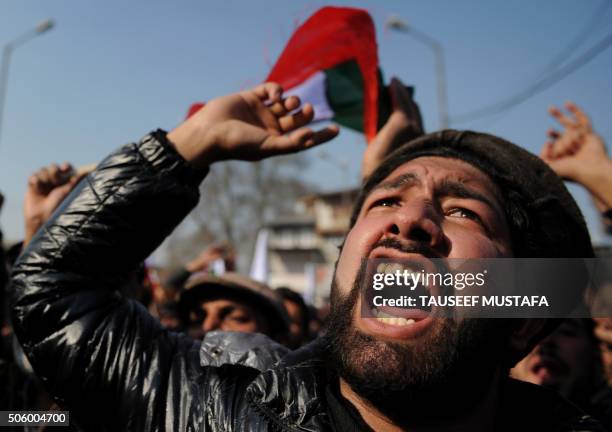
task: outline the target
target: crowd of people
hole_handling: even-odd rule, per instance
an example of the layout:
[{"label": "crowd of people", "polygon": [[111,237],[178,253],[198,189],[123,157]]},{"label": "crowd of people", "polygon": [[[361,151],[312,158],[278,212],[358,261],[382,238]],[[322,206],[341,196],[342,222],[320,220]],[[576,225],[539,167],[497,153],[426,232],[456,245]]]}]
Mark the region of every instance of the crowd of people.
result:
[{"label": "crowd of people", "polygon": [[[458,320],[427,317],[399,323],[361,316],[359,291],[366,258],[404,258],[594,257],[594,252],[582,214],[563,183],[563,179],[586,187],[610,234],[612,225],[612,161],[584,111],[573,103],[549,110],[562,129],[550,131],[539,158],[501,138],[481,133],[449,130],[425,134],[417,105],[399,79],[390,84],[393,113],[363,154],[361,190],[336,264],[328,307],[316,309],[289,287],[271,287],[236,272],[234,246],[227,244],[202,245],[202,252],[160,279],[151,274],[144,261],[199,201],[198,186],[214,163],[227,160],[253,161],[308,149],[333,139],[340,131],[333,125],[312,131],[313,108],[294,96],[284,97],[281,86],[271,83],[215,99],[171,132],[155,130],[138,142],[120,148],[95,167],[76,169],[68,163],[48,165],[31,175],[24,201],[24,240],[3,250],[1,311],[0,410],[69,410],[72,430],[230,430],[599,431],[612,426],[612,318]],[[214,207],[212,197],[202,197]]]}]

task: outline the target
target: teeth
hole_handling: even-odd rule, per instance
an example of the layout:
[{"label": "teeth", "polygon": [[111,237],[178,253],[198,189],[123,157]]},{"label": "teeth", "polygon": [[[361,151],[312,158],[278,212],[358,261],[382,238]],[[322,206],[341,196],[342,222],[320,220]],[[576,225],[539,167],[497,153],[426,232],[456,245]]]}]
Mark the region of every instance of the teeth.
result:
[{"label": "teeth", "polygon": [[404,268],[401,264],[397,263],[391,263],[387,268],[386,272],[389,273],[395,274],[399,272],[400,273],[402,273],[404,269]]},{"label": "teeth", "polygon": [[403,265],[399,263],[379,263],[376,269],[376,273],[384,273],[395,274],[398,272],[402,273],[407,272],[407,274],[418,273],[418,271],[411,267]]},{"label": "teeth", "polygon": [[377,317],[376,319],[379,321],[389,325],[402,326],[406,326],[411,325],[415,323],[415,319],[407,319],[400,317],[390,317],[392,318],[384,317]]},{"label": "teeth", "polygon": [[402,317],[398,317],[390,315],[382,311],[380,311],[376,308],[372,308],[372,312],[376,319],[386,324],[401,326],[405,326],[410,325],[415,323],[415,319],[406,319]]}]

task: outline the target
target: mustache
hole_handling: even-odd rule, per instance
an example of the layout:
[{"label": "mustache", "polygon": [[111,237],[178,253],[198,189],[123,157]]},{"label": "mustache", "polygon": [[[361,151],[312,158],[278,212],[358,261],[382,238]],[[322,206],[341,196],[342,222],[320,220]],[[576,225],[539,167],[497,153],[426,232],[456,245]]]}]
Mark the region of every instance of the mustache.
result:
[{"label": "mustache", "polygon": [[404,243],[395,238],[383,238],[374,244],[371,250],[381,247],[384,248],[393,249],[403,253],[414,253],[422,255],[428,258],[444,258],[438,251],[422,243],[414,242]]}]

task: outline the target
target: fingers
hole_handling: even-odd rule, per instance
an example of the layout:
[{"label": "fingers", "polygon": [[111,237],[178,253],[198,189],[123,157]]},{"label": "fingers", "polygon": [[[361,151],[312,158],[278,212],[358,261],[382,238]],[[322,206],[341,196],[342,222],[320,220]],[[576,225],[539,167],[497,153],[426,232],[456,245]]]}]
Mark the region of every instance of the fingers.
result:
[{"label": "fingers", "polygon": [[314,110],[311,104],[305,104],[300,110],[292,114],[283,116],[277,119],[281,130],[283,133],[290,132],[306,125],[312,121],[314,117]]},{"label": "fingers", "polygon": [[336,137],[339,133],[339,127],[336,125],[331,125],[327,127],[320,130],[316,131],[310,139],[306,141],[305,146],[310,147],[325,143]]},{"label": "fingers", "polygon": [[393,110],[400,108],[402,103],[401,99],[401,95],[399,93],[399,89],[402,85],[398,78],[392,77],[390,82],[389,89],[390,96],[391,100],[391,106]]},{"label": "fingers", "polygon": [[563,138],[552,141],[553,145],[553,149],[552,158],[559,158],[573,155],[579,147],[579,143],[570,136],[564,136]]},{"label": "fingers", "polygon": [[281,101],[282,95],[283,90],[279,83],[267,82],[256,86],[252,91],[261,101],[279,102]]},{"label": "fingers", "polygon": [[326,142],[338,135],[340,129],[335,125],[331,125],[315,132],[309,128],[302,128],[285,135],[275,136],[269,136],[264,144],[262,148],[268,156],[291,153],[307,149]]},{"label": "fingers", "polygon": [[574,103],[568,100],[565,104],[565,108],[573,114],[577,121],[580,126],[591,129],[591,123],[589,118],[584,111],[583,111]]},{"label": "fingers", "polygon": [[549,106],[549,113],[561,124],[565,127],[568,128],[572,128],[576,126],[576,122],[574,120],[567,116],[556,107],[555,106],[551,106],[550,108]]},{"label": "fingers", "polygon": [[549,108],[549,113],[566,128],[580,128],[586,131],[590,131],[592,126],[589,118],[584,111],[581,110],[575,103],[568,101],[563,106],[571,113],[571,117],[565,114],[560,110],[553,106]]},{"label": "fingers", "polygon": [[339,128],[335,125],[331,125],[315,132],[307,128],[300,129],[288,135],[296,149],[295,151],[312,147],[327,142],[339,134]]},{"label": "fingers", "polygon": [[544,145],[541,152],[540,157],[544,160],[546,161],[554,159],[554,143],[551,141],[547,141]]},{"label": "fingers", "polygon": [[269,110],[275,115],[279,117],[283,116],[299,107],[301,102],[297,96],[289,96],[289,97],[273,104],[269,106]]},{"label": "fingers", "polygon": [[304,126],[312,121],[314,117],[314,110],[311,104],[305,104],[300,108],[301,102],[298,96],[293,95],[286,98],[282,98],[282,93],[276,93],[279,99],[272,103],[269,99],[272,93],[282,91],[279,85],[274,83],[267,83],[256,88],[257,97],[268,103],[258,104],[258,108],[259,115],[264,125],[268,128],[274,129],[281,133],[287,133]]},{"label": "fingers", "polygon": [[409,129],[409,135],[415,137],[423,134],[422,120],[419,108],[413,99],[410,91],[398,78],[392,77],[390,85],[390,93],[393,111],[387,123],[391,121],[396,122],[398,127]]},{"label": "fingers", "polygon": [[553,129],[548,129],[547,132],[548,137],[552,139],[553,140],[555,140],[561,137],[561,135],[557,130]]},{"label": "fingers", "polygon": [[390,86],[393,108],[400,108],[409,114],[411,114],[413,110],[413,104],[412,97],[409,91],[403,83],[399,79],[394,77],[391,81]]},{"label": "fingers", "polygon": [[[566,139],[560,139],[563,135],[555,129],[547,129],[547,135],[550,139],[545,144],[542,157],[551,160],[560,157],[566,153],[569,147],[567,144],[568,140]],[[544,151],[545,153],[546,156],[544,156]]]},{"label": "fingers", "polygon": [[[283,99],[282,94],[282,87],[276,83],[264,83],[253,90],[260,100],[271,102],[266,107],[268,113],[261,112],[262,119],[267,126],[277,128],[280,133],[287,133],[303,127],[312,121],[314,117],[314,109],[311,104],[306,103],[300,107],[301,104],[300,97],[293,95]],[[275,121],[268,117],[270,112],[275,117]]]},{"label": "fingers", "polygon": [[392,105],[392,110],[400,110],[407,114],[410,118],[414,114],[414,110],[412,98],[408,90],[398,78],[392,77],[389,87]]},{"label": "fingers", "polygon": [[583,136],[582,130],[573,129],[567,130],[562,134],[554,129],[550,129],[546,132],[550,139],[549,141],[552,146],[551,158],[556,158],[573,155],[580,149]]},{"label": "fingers", "polygon": [[74,171],[72,166],[66,162],[60,165],[54,164],[41,168],[29,177],[28,181],[28,185],[36,189],[40,193],[47,194],[50,190],[69,182]]}]

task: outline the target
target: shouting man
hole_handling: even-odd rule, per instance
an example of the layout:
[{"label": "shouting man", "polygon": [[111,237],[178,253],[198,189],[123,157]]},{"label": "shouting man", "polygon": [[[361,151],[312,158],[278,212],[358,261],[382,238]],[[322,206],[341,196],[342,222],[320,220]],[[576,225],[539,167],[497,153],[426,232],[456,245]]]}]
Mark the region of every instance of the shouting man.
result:
[{"label": "shouting man", "polygon": [[[208,349],[187,337],[163,329],[143,308],[120,294],[128,272],[152,252],[198,201],[198,185],[215,162],[232,159],[255,160],[305,149],[332,139],[339,132],[334,125],[316,132],[305,127],[313,118],[312,107],[293,97],[283,98],[281,87],[270,82],[251,90],[213,100],[189,120],[168,134],[159,130],[109,156],[69,196],[24,252],[13,274],[13,317],[17,332],[32,365],[59,404],[69,410],[73,420],[85,430],[201,431],[266,430],[390,430],[433,431],[600,430],[596,423],[561,398],[538,387],[508,379],[508,370],[554,327],[547,320],[459,320],[428,317],[403,321],[361,316],[359,291],[367,258],[404,259],[527,257],[592,257],[592,246],[581,214],[558,176],[536,157],[510,143],[488,135],[467,132],[445,131],[415,139],[397,149],[370,174],[356,203],[352,224],[338,258],[332,289],[330,325],[326,336],[261,368],[250,367],[239,360],[211,365],[200,351]],[[233,346],[233,359],[249,358],[235,353],[240,347]],[[212,355],[224,355],[216,347]]]}]

